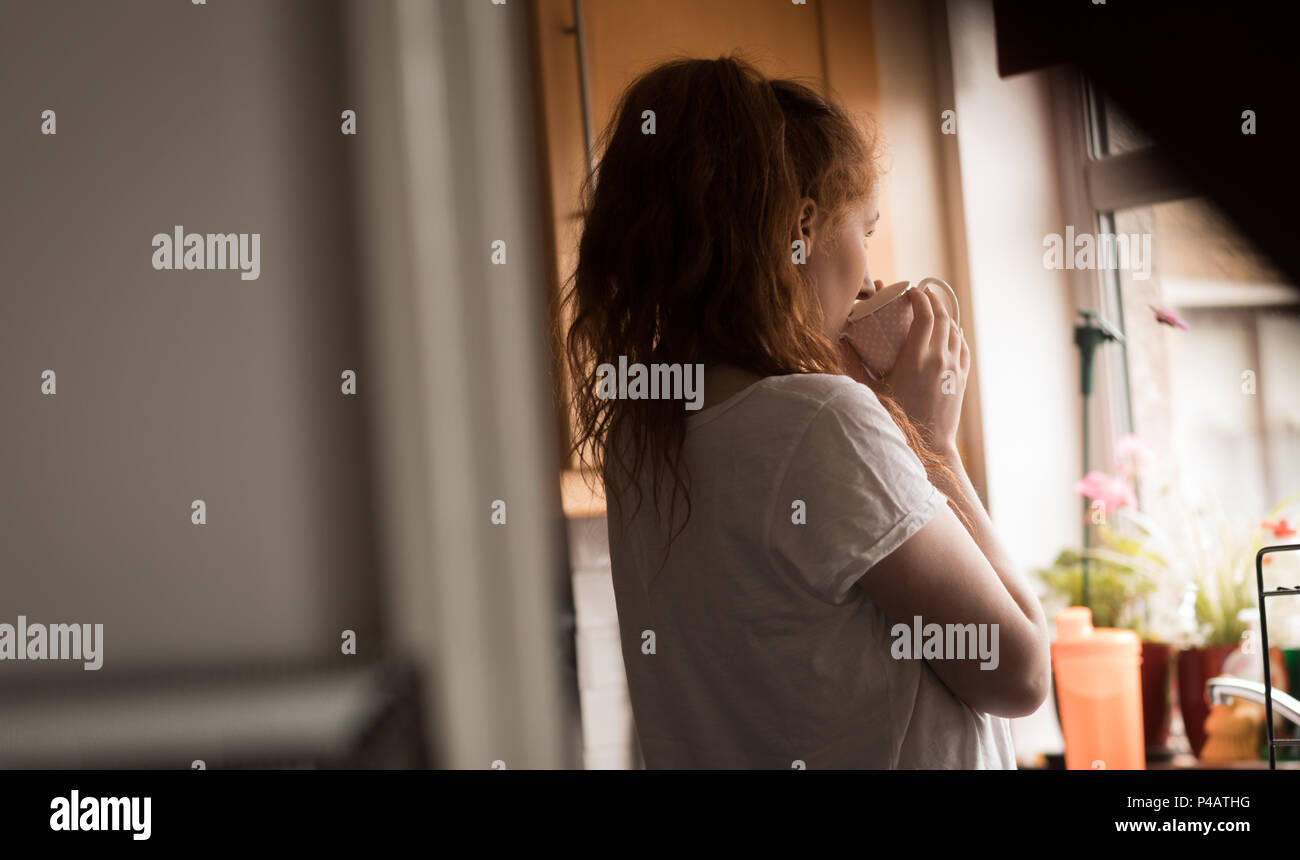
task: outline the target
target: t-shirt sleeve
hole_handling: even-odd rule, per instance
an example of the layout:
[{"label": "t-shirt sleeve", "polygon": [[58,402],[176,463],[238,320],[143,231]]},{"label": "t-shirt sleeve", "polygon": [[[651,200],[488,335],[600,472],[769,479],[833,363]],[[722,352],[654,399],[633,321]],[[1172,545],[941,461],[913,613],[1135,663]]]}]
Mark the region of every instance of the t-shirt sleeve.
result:
[{"label": "t-shirt sleeve", "polygon": [[840,604],[859,578],[928,523],[946,504],[946,498],[931,484],[921,462],[875,393],[863,384],[846,385],[819,406],[789,456],[773,505],[768,534],[769,553],[779,572],[796,579],[828,602]]}]

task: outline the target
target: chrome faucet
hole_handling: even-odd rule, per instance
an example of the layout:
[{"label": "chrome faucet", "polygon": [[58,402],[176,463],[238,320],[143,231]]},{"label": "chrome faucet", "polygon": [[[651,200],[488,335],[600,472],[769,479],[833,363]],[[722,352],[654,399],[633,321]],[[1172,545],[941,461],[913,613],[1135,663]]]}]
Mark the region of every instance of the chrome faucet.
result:
[{"label": "chrome faucet", "polygon": [[[1217,676],[1207,681],[1207,695],[1211,704],[1226,704],[1229,699],[1238,698],[1265,705],[1265,689],[1263,683],[1227,676]],[[1271,695],[1274,713],[1282,716],[1295,725],[1300,726],[1300,701],[1288,694],[1276,688],[1272,688]]]}]

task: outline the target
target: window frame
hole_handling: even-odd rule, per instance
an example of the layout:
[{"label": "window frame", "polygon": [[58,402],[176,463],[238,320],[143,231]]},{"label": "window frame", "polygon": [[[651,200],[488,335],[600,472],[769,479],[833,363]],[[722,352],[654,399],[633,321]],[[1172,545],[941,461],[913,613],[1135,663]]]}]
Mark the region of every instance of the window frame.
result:
[{"label": "window frame", "polygon": [[[1103,154],[1105,119],[1099,91],[1078,73],[1060,66],[1050,72],[1064,220],[1079,232],[1114,233],[1113,214],[1116,210],[1199,196],[1169,168],[1164,150],[1157,145],[1109,156]],[[1126,346],[1110,345],[1096,352],[1091,419],[1088,463],[1101,464],[1113,462],[1116,439],[1134,429]],[[1096,312],[1116,325],[1121,332],[1126,331],[1120,298],[1118,271],[1097,268],[1088,270],[1072,269],[1070,276],[1075,307]]]},{"label": "window frame", "polygon": [[[1156,144],[1114,155],[1104,155],[1105,113],[1101,92],[1077,72],[1060,66],[1050,72],[1057,135],[1064,222],[1098,233],[1113,233],[1115,212],[1124,209],[1204,197],[1169,166],[1168,149]],[[1127,347],[1110,346],[1097,351],[1092,404],[1089,464],[1114,463],[1115,444],[1121,435],[1135,431]],[[1073,269],[1070,276],[1077,309],[1099,312],[1127,335],[1120,296],[1120,272],[1099,268],[1090,270]],[[1271,304],[1283,287],[1269,284],[1253,284],[1240,306]]]}]

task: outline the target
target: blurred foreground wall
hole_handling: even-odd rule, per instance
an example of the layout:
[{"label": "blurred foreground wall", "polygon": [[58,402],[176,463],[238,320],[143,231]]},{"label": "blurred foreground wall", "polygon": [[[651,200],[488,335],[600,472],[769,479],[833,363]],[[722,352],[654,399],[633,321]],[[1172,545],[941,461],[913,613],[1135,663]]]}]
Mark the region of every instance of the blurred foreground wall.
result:
[{"label": "blurred foreground wall", "polygon": [[[89,672],[77,661],[0,660],[0,767],[254,765],[561,766],[564,762],[558,571],[564,559],[558,517],[540,310],[528,303],[538,236],[522,6],[456,2],[97,2],[5,0],[0,38],[0,176],[5,273],[0,291],[0,465],[0,622],[103,624],[102,669]],[[259,234],[260,271],[154,269],[152,237],[183,232]],[[345,752],[396,719],[403,736],[375,758]],[[492,239],[510,242],[509,266],[486,268]],[[357,135],[341,134],[342,110],[357,112]],[[489,522],[495,499],[509,506],[505,525]],[[345,372],[355,373],[356,394],[344,391]],[[51,110],[55,134],[41,134]]]}]

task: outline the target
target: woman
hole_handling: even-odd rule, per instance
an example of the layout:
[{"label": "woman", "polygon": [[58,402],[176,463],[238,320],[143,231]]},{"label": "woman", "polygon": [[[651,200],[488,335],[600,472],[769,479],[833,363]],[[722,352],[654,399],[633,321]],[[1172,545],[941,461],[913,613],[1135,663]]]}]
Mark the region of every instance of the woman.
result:
[{"label": "woman", "polygon": [[[867,246],[878,217],[875,149],[842,110],[795,82],[766,79],[742,61],[674,60],[649,72],[629,86],[602,141],[602,158],[584,190],[584,221],[577,265],[565,297],[572,320],[564,348],[576,385],[577,449],[605,480],[615,592],[631,700],[643,757],[650,768],[1015,768],[1007,717],[1030,714],[1045,700],[1050,676],[1044,613],[991,526],[956,453],[956,429],[970,363],[969,348],[938,295],[910,292],[915,321],[895,370],[876,387],[838,340],[853,302],[880,287],[868,275]],[[623,359],[629,364],[703,367],[703,410],[671,395],[613,397],[595,383],[595,366]],[[934,649],[931,624],[951,633]]]}]

